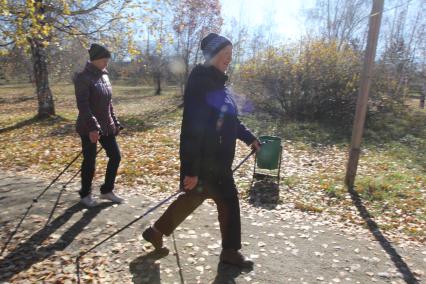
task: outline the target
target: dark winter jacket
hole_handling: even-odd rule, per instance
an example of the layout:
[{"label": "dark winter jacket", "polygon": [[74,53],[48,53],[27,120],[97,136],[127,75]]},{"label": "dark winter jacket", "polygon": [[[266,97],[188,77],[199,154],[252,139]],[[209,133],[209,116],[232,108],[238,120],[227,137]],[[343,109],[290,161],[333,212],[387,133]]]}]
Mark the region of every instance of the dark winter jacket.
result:
[{"label": "dark winter jacket", "polygon": [[88,135],[90,131],[94,131],[97,130],[102,132],[102,135],[112,135],[116,133],[116,129],[121,126],[114,113],[111,97],[112,95],[112,90],[107,71],[105,70],[100,70],[92,64],[88,62],[84,70],[76,75],[74,79],[75,93],[79,112],[76,124],[76,130],[81,135]]},{"label": "dark winter jacket", "polygon": [[231,93],[225,86],[228,77],[212,66],[197,65],[192,71],[188,79],[184,95],[184,107],[180,143],[181,175],[181,179],[185,176],[198,176],[200,180],[220,183],[221,180],[232,178],[232,172],[231,168],[234,157],[237,138],[249,145],[257,138],[242,124],[238,118],[237,107]]}]

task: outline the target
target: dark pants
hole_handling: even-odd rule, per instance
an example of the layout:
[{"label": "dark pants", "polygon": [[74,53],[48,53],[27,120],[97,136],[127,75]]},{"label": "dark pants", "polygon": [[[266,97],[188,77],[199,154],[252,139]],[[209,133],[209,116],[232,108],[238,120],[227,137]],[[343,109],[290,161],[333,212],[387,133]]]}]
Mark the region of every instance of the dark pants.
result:
[{"label": "dark pants", "polygon": [[239,201],[235,185],[233,182],[226,185],[200,185],[196,188],[181,195],[171,204],[160,218],[154,224],[155,228],[167,236],[171,234],[175,229],[181,223],[200,205],[208,198],[211,198],[216,204],[218,212],[218,217],[222,239],[222,249],[241,249],[241,227]]},{"label": "dark pants", "polygon": [[[114,135],[110,135],[108,136],[101,136],[99,140],[100,144],[104,148],[109,159],[107,166],[104,184],[101,187],[101,193],[106,193],[110,192],[114,189],[114,185],[117,172],[120,163],[121,157],[120,151]],[[96,157],[97,147],[97,143],[91,143],[89,136],[81,136],[82,143],[83,157],[83,161],[81,165],[81,183],[82,187],[79,193],[82,198],[90,194],[93,178],[95,171]]]}]

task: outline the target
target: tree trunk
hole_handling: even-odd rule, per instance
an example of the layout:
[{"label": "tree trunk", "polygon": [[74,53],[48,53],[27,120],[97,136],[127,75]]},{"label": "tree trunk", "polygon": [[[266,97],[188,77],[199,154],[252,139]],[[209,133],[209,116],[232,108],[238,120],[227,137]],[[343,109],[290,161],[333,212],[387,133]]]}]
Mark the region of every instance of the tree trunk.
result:
[{"label": "tree trunk", "polygon": [[38,111],[37,118],[43,118],[48,117],[55,114],[54,104],[53,99],[52,93],[49,86],[46,51],[41,42],[36,39],[32,39],[30,43],[31,45],[32,58],[33,64],[34,78],[36,86],[38,102]]},{"label": "tree trunk", "polygon": [[424,109],[425,107],[426,90],[426,83],[424,83],[420,97],[420,105],[419,105],[421,109]]},{"label": "tree trunk", "polygon": [[191,43],[190,44],[191,36],[191,29],[188,29],[186,41],[186,46],[184,52],[185,52],[184,55],[185,71],[184,76],[182,79],[181,86],[182,94],[183,96],[184,91],[184,87],[183,87],[187,80],[189,76],[190,61],[191,51],[191,47],[190,49]]},{"label": "tree trunk", "polygon": [[[3,70],[2,66],[0,66],[0,80],[4,80],[5,82],[6,78],[6,75],[4,71]],[[2,83],[3,82],[0,82],[0,86]],[[2,63],[3,65],[3,62]]]},{"label": "tree trunk", "polygon": [[161,95],[161,72],[160,74],[156,74],[155,79],[157,87],[156,90],[155,94],[157,95]]}]

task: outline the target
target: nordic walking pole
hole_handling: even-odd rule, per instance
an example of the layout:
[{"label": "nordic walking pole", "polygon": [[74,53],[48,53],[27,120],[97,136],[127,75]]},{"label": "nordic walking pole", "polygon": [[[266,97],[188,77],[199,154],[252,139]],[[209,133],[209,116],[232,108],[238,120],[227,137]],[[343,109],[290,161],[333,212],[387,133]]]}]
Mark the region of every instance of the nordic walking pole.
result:
[{"label": "nordic walking pole", "polygon": [[37,203],[39,198],[56,182],[59,178],[79,157],[82,153],[83,152],[79,152],[77,156],[71,161],[59,175],[45,188],[41,194],[40,194],[35,198],[33,198],[32,202],[20,220],[14,231],[11,234],[0,252],[1,256],[5,250],[12,239],[17,232],[21,225],[24,220],[33,206],[34,203]]},{"label": "nordic walking pole", "polygon": [[[68,164],[65,168],[41,193],[35,198],[32,200],[36,203],[41,196],[58,180],[60,176],[65,173],[68,168],[76,161],[83,152],[84,151],[80,151],[78,155]],[[70,183],[81,170],[81,168],[66,184],[66,185]],[[97,152],[96,154],[98,154],[103,148],[101,147]]]},{"label": "nordic walking pole", "polygon": [[[245,157],[232,171],[233,173],[237,170],[238,170],[240,166],[246,162],[252,155],[256,153],[256,149],[253,149],[250,153],[250,154]],[[261,142],[260,144],[261,148],[263,144],[264,145],[269,143],[271,142]]]},{"label": "nordic walking pole", "polygon": [[232,171],[233,173],[241,167],[241,165],[245,163],[256,151],[254,148],[250,153],[250,154],[245,157]]},{"label": "nordic walking pole", "polygon": [[130,222],[108,237],[91,248],[82,253],[78,255],[77,260],[77,261],[83,256],[90,252],[118,234],[129,227],[133,224],[141,219],[150,213],[154,211],[168,201],[178,195],[182,193],[182,191],[178,191],[173,194],[160,202],[148,210],[142,215]]},{"label": "nordic walking pole", "polygon": [[[58,204],[63,191],[74,179],[81,171],[81,167],[63,186],[62,184],[62,188],[52,209],[48,219],[46,222],[46,225],[48,225]],[[102,147],[97,151],[96,155],[103,149]]]},{"label": "nordic walking pole", "polygon": [[[70,184],[73,179],[81,172],[81,168],[62,186],[65,187],[69,185],[67,184]],[[102,147],[100,148],[99,149],[96,154],[100,154],[98,153],[103,149]]]},{"label": "nordic walking pole", "polygon": [[[37,203],[39,198],[60,178],[66,171],[79,157],[82,153],[82,151],[80,151],[76,157],[71,161],[59,175],[44,189],[42,193],[41,193],[35,198],[33,198],[32,202],[20,220],[14,231],[11,234],[5,244],[2,248],[0,252],[0,255],[2,255],[4,251],[5,251],[10,242],[19,229],[29,212],[33,206],[34,203]],[[71,179],[63,186],[63,190],[80,172],[81,168],[77,173],[73,175]],[[58,200],[57,201],[50,215],[49,219],[47,223],[49,222],[55,208],[57,204]],[[102,146],[97,152],[97,154],[102,150]]]},{"label": "nordic walking pole", "polygon": [[38,200],[59,178],[60,177],[64,174],[69,167],[79,158],[82,153],[82,151],[80,151],[76,157],[71,161],[59,175],[54,179],[52,181],[37,197],[33,199],[33,202],[38,202]]},{"label": "nordic walking pole", "polygon": [[[94,246],[82,253],[77,256],[77,262],[78,262],[80,258],[90,252],[118,234],[129,227],[133,224],[141,219],[150,213],[154,211],[160,207],[165,203],[176,196],[184,192],[180,190],[179,190],[157,204],[148,210],[142,215],[135,219],[130,222],[111,235],[106,238]],[[241,165],[247,161],[249,157],[253,155],[253,154],[257,151],[253,149],[231,172],[235,172]]]}]

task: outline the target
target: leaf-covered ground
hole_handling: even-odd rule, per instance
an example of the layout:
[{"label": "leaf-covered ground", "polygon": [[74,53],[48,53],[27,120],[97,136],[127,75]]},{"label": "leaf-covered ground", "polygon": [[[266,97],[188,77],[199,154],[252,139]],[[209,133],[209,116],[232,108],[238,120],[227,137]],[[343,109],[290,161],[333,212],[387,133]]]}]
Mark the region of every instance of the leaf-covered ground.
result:
[{"label": "leaf-covered ground", "polygon": [[[256,192],[250,191],[253,169],[253,158],[242,166],[235,176],[242,196],[250,203],[262,202],[262,206],[275,207],[281,204],[292,204],[295,209],[320,214],[326,214],[339,217],[343,223],[365,225],[343,183],[347,154],[347,143],[341,141],[334,143],[334,134],[316,126],[281,122],[259,114],[241,117],[258,135],[273,134],[282,136],[284,148],[279,192],[272,190],[270,186]],[[169,89],[163,96],[156,96],[151,88],[143,87],[115,86],[113,99],[117,115],[126,128],[118,139],[123,157],[117,180],[118,185],[136,189],[141,188],[150,194],[176,191],[179,169],[178,150],[181,110],[178,106],[181,100],[174,89]],[[76,110],[72,85],[55,85],[53,89],[58,116],[44,121],[37,121],[32,118],[37,106],[32,86],[17,85],[0,87],[0,168],[50,179],[58,174],[80,151],[80,140],[74,129]],[[397,141],[376,146],[368,145],[362,153],[356,188],[370,214],[394,242],[409,240],[419,242],[425,242],[426,178],[423,148],[410,147],[411,139],[418,144],[416,139],[407,135],[409,141]],[[96,179],[102,179],[106,161],[104,155],[98,155]],[[239,142],[237,152],[236,163],[249,153],[249,149]],[[67,177],[79,169],[79,161],[71,167]]]},{"label": "leaf-covered ground", "polygon": [[[205,202],[177,228],[171,236],[163,238],[170,251],[154,252],[151,245],[142,240],[141,232],[163,212],[167,204],[136,223],[129,224],[170,193],[153,194],[144,186],[133,187],[119,186],[116,191],[128,201],[120,206],[103,201],[98,207],[88,209],[79,204],[77,195],[78,183],[72,183],[63,190],[63,183],[56,184],[28,209],[34,195],[41,193],[47,184],[38,178],[7,171],[0,174],[1,209],[0,216],[0,248],[2,252],[0,259],[0,283],[76,283],[79,278],[81,283],[136,283],[140,284],[179,283],[212,283],[216,284],[235,283],[392,283],[416,283],[425,279],[426,249],[421,243],[409,242],[392,243],[370,221],[367,229],[354,224],[345,224],[333,216],[297,210],[292,203],[288,202],[278,205],[273,209],[263,207],[262,203],[250,204],[245,202],[241,203],[242,227],[242,252],[254,260],[256,266],[251,270],[242,270],[218,262],[221,249],[216,207],[209,201]],[[92,249],[77,262],[76,256]],[[116,234],[126,223],[131,226]]]}]

